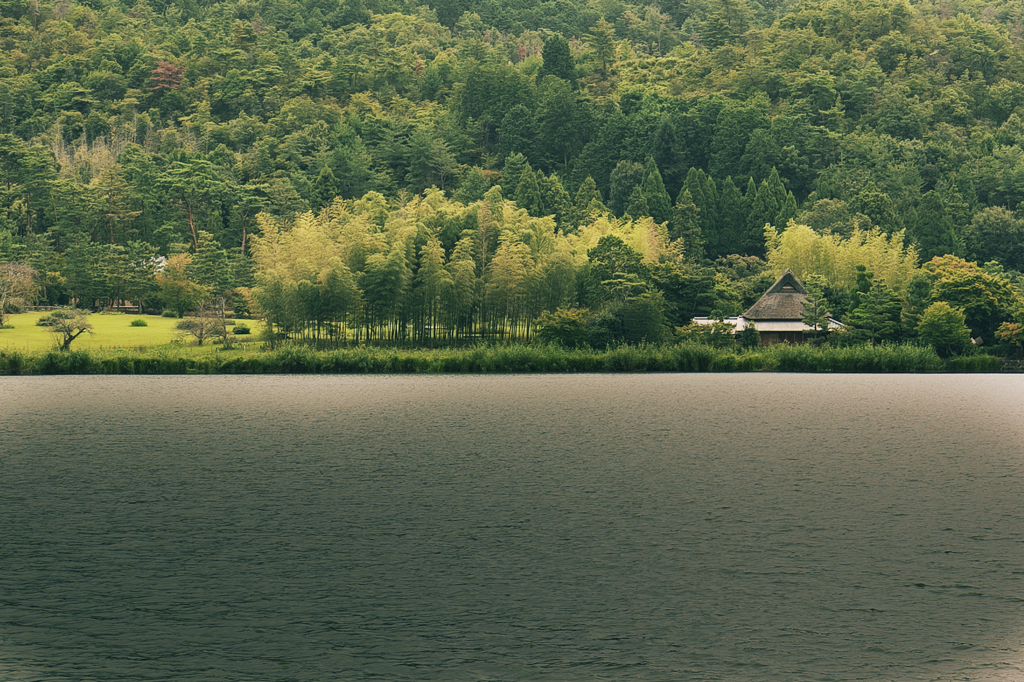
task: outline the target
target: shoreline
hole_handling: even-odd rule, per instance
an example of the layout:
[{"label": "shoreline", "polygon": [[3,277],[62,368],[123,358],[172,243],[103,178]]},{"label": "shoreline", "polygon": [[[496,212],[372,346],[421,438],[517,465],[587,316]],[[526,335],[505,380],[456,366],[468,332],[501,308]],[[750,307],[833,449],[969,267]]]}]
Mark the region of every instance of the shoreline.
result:
[{"label": "shoreline", "polygon": [[86,374],[148,374],[452,374],[726,372],[869,373],[897,374],[918,373],[1024,373],[1024,361],[980,354],[942,359],[930,348],[907,345],[854,346],[846,348],[821,348],[781,345],[745,350],[685,344],[660,346],[621,346],[605,350],[577,349],[540,345],[477,346],[458,349],[401,348],[364,346],[320,351],[302,346],[287,346],[273,350],[218,349],[211,353],[198,354],[182,351],[148,351],[136,349],[28,352],[0,350],[0,376]]}]

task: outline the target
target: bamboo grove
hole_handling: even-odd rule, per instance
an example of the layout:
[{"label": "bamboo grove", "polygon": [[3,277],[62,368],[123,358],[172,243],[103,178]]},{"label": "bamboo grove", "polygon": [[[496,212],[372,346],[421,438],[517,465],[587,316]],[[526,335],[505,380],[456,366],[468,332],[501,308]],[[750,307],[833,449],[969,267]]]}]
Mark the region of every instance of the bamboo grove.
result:
[{"label": "bamboo grove", "polygon": [[498,186],[479,201],[467,205],[447,199],[439,190],[393,202],[374,192],[356,200],[338,200],[318,214],[306,213],[287,224],[262,214],[252,246],[257,285],[251,297],[278,333],[325,346],[350,342],[408,342],[418,345],[451,344],[472,340],[527,341],[534,337],[536,320],[543,312],[579,306],[581,295],[597,304],[615,297],[616,281],[594,282],[587,253],[604,237],[613,237],[633,253],[655,260],[682,249],[679,240],[671,240],[665,227],[647,218],[636,221],[599,217],[575,234],[558,233],[552,217],[536,218],[503,197]]}]

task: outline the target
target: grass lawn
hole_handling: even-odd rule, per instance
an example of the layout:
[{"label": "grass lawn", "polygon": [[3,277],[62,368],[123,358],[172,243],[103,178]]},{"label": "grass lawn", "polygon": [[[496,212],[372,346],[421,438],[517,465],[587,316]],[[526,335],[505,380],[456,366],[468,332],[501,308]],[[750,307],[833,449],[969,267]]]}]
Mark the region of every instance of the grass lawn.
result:
[{"label": "grass lawn", "polygon": [[[147,349],[183,349],[184,343],[175,343],[178,333],[175,327],[177,319],[151,315],[113,313],[91,314],[88,319],[93,326],[92,334],[84,333],[73,342],[71,346],[73,350]],[[55,338],[46,327],[36,325],[37,320],[49,314],[43,311],[8,316],[7,325],[14,328],[0,329],[0,349],[27,352],[44,352],[55,348]],[[254,341],[260,322],[245,320],[246,324],[252,329],[253,335],[235,337],[239,343],[250,343]],[[187,347],[194,352],[214,352],[217,347],[208,341],[201,347],[194,347],[194,340],[190,340]],[[144,327],[132,327],[131,321],[142,318],[148,324]]]}]

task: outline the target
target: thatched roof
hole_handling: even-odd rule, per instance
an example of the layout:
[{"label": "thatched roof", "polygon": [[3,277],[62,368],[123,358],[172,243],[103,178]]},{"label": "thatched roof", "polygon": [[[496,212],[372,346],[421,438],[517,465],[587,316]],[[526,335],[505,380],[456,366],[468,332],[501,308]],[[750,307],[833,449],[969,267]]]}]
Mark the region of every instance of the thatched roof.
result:
[{"label": "thatched roof", "polygon": [[742,315],[747,319],[756,321],[769,320],[801,320],[804,313],[803,303],[806,299],[807,291],[791,271],[787,269],[755,304]]}]

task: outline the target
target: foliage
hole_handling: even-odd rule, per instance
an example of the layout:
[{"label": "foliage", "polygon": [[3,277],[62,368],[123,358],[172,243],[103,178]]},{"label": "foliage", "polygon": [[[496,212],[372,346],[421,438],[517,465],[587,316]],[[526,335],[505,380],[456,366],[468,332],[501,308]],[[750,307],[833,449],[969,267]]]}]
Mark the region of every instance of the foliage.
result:
[{"label": "foliage", "polygon": [[895,291],[903,292],[917,268],[917,255],[914,247],[904,247],[902,232],[887,235],[876,229],[866,231],[856,228],[846,238],[833,234],[818,234],[806,225],[791,223],[781,232],[770,226],[766,231],[769,266],[778,274],[789,268],[802,281],[812,274],[823,278],[823,285],[847,292],[853,291],[857,283],[857,265],[863,265],[887,282]]},{"label": "foliage", "polygon": [[925,267],[925,271],[932,280],[932,300],[945,302],[964,311],[971,334],[990,340],[1001,323],[1012,318],[1015,310],[1021,305],[1021,298],[1004,278],[986,272],[976,264],[953,257],[932,259]]},{"label": "foliage", "polygon": [[925,310],[917,327],[918,335],[921,341],[933,347],[943,357],[948,357],[966,352],[971,346],[970,330],[968,329],[963,311],[953,307],[941,300],[932,304]]},{"label": "foliage", "polygon": [[203,301],[192,315],[178,322],[176,326],[182,337],[191,337],[195,339],[198,346],[202,346],[207,339],[219,339],[226,345],[230,345],[231,337],[227,329],[228,323],[225,314],[225,303],[223,297],[210,300]]},{"label": "foliage", "polygon": [[[678,335],[684,342],[690,342],[717,348],[733,347],[736,343],[736,336],[735,325],[721,321],[716,321],[709,324],[692,323],[676,330]],[[748,332],[746,343],[751,344],[751,336]],[[757,334],[757,343],[761,342],[758,334]],[[755,325],[748,325],[750,329]]]},{"label": "foliage", "polygon": [[849,315],[847,321],[849,333],[854,340],[872,343],[894,342],[900,339],[902,332],[902,303],[898,296],[882,281],[875,281],[854,310]]},{"label": "foliage", "polygon": [[537,320],[537,339],[544,343],[555,343],[571,349],[581,347],[588,342],[587,321],[589,311],[585,309],[568,309],[560,308],[554,311],[545,311]]},{"label": "foliage", "polygon": [[130,324],[133,327],[147,327],[148,323],[143,319],[133,319]]},{"label": "foliage", "polygon": [[18,312],[38,294],[39,288],[36,282],[37,272],[29,265],[22,263],[0,263],[0,328],[4,327],[9,312]]},{"label": "foliage", "polygon": [[84,333],[92,333],[93,326],[89,320],[88,313],[78,309],[62,309],[54,312],[40,320],[40,324],[49,328],[58,346],[61,351],[68,351],[72,342]]},{"label": "foliage", "polygon": [[753,322],[748,322],[740,332],[736,334],[736,341],[740,347],[749,350],[760,346],[760,334]]},{"label": "foliage", "polygon": [[171,257],[160,271],[155,276],[156,283],[159,288],[161,298],[166,306],[174,311],[179,318],[183,317],[186,311],[193,309],[203,298],[207,294],[208,289],[193,281],[187,271],[192,262],[190,254],[181,253]]},{"label": "foliage", "polygon": [[670,345],[618,345],[602,351],[547,345],[480,345],[462,349],[420,349],[404,350],[363,346],[322,352],[307,347],[289,346],[269,352],[236,350],[201,354],[184,350],[149,352],[127,351],[78,351],[29,354],[0,350],[0,375],[21,374],[150,374],[397,373],[651,372],[726,372],[749,371],[821,372],[991,372],[998,368],[999,358],[984,355],[953,357],[943,361],[931,347],[889,344],[840,348],[782,344],[750,350],[685,343]]},{"label": "foliage", "polygon": [[[908,303],[902,333],[913,332],[926,302],[910,290],[918,255],[998,260],[1010,273],[1024,269],[1021,218],[1024,52],[1016,6],[934,3],[635,3],[409,3],[256,4],[227,0],[154,7],[71,2],[7,4],[0,19],[0,261],[33,268],[33,295],[49,304],[96,308],[161,301],[181,317],[208,296],[248,290],[277,332],[317,343],[467,343],[478,338],[529,341],[543,312],[587,304],[601,320],[612,304],[658,308],[678,325],[692,314],[741,309],[764,289],[758,278],[722,271],[709,289],[707,258],[767,256],[772,271],[821,276],[834,309],[857,290],[856,265],[863,265]],[[1015,306],[998,287],[973,275],[936,277],[931,295],[965,310],[969,326],[990,337]],[[651,273],[593,278],[586,253],[609,234],[621,239]]]}]

